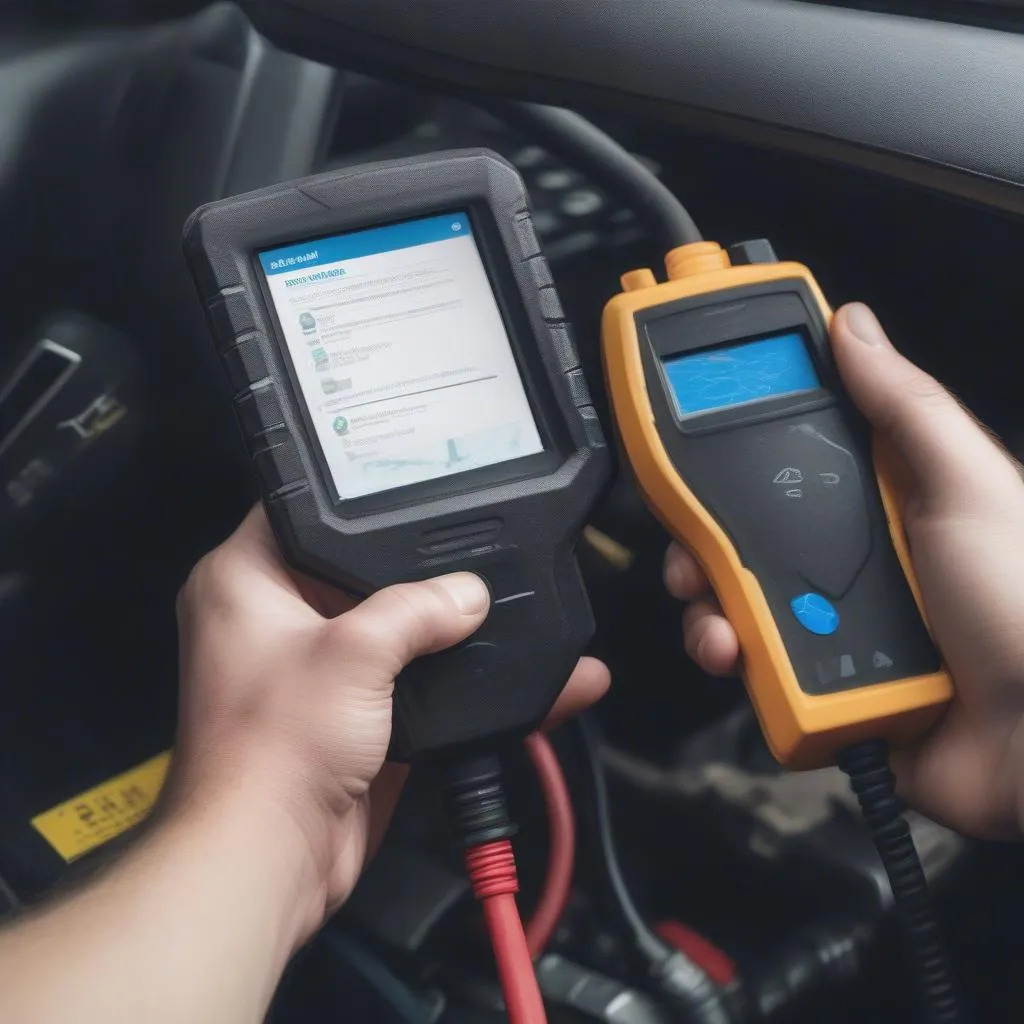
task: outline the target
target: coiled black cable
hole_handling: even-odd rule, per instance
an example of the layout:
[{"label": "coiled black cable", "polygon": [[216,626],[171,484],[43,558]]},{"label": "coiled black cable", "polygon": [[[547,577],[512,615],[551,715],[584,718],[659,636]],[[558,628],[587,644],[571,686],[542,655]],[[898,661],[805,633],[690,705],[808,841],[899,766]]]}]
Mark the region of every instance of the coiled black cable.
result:
[{"label": "coiled black cable", "polygon": [[479,100],[496,116],[548,150],[629,207],[649,224],[668,249],[701,240],[699,229],[684,205],[660,179],[639,160],[605,132],[583,117],[569,110],[540,104],[489,98]]},{"label": "coiled black cable", "polygon": [[593,791],[593,810],[604,872],[623,924],[637,952],[648,967],[649,977],[663,997],[679,1011],[685,1024],[731,1024],[732,1017],[717,986],[702,968],[680,951],[674,950],[650,929],[636,907],[623,877],[616,850],[604,768],[600,754],[600,733],[589,713],[585,713],[576,719]]},{"label": "coiled black cable", "polygon": [[917,979],[927,1024],[962,1024],[963,1018],[953,979],[952,970],[932,905],[927,881],[899,800],[895,794],[895,779],[888,764],[886,743],[879,741],[870,741],[848,748],[839,758],[839,767],[849,777],[890,882],[898,915]]}]

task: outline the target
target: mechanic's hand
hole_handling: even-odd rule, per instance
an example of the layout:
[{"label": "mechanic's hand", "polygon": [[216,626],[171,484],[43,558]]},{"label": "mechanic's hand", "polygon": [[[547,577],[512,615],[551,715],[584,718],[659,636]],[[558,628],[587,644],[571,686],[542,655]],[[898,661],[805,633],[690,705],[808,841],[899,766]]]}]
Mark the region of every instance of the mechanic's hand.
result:
[{"label": "mechanic's hand", "polygon": [[[849,393],[877,431],[888,438],[906,463],[913,483],[903,511],[913,562],[921,585],[928,617],[957,689],[956,700],[934,731],[914,748],[895,753],[893,763],[903,798],[926,814],[964,832],[991,837],[1019,835],[1024,815],[1024,486],[1017,465],[947,391],[893,348],[872,312],[857,303],[837,311],[831,337],[836,360]],[[672,544],[665,560],[665,582],[671,594],[689,603],[683,614],[684,643],[690,656],[710,674],[727,676],[736,670],[739,650],[736,636],[710,592],[708,581],[691,554]]]},{"label": "mechanic's hand", "polygon": [[[407,772],[400,766],[383,764],[390,740],[393,680],[400,670],[417,656],[449,647],[476,631],[489,610],[487,589],[476,575],[462,573],[382,590],[355,607],[337,591],[289,571],[282,560],[261,507],[257,507],[226,542],[200,561],[180,594],[181,698],[179,732],[168,790],[169,806],[224,796],[241,800],[258,790],[252,807],[267,806],[267,794],[303,832],[313,866],[305,872],[316,892],[301,894],[312,906],[302,942],[349,894],[389,820]],[[609,682],[605,666],[584,658],[569,681],[552,715],[564,718],[601,698]]]}]

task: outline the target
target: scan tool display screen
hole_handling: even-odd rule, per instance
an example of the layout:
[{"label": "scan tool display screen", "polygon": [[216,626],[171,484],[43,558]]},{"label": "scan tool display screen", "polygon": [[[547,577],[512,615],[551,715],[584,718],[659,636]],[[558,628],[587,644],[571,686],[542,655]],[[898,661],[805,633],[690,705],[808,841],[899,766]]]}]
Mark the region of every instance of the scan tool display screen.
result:
[{"label": "scan tool display screen", "polygon": [[454,212],[263,251],[259,256],[297,378],[339,499],[352,499],[541,453],[543,445],[467,212]]},{"label": "scan tool display screen", "polygon": [[821,385],[803,337],[798,333],[788,333],[770,337],[661,359],[668,388],[680,417],[731,408],[770,398],[797,394],[818,389]]}]

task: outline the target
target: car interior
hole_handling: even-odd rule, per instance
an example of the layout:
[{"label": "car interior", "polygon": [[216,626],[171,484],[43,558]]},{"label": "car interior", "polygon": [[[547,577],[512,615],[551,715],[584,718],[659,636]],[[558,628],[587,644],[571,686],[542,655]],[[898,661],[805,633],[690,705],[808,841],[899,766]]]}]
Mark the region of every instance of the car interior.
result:
[{"label": "car interior", "polygon": [[[574,332],[582,369],[607,436],[614,435],[601,363],[601,310],[626,270],[660,265],[667,247],[649,210],[529,114],[530,103],[573,110],[608,135],[683,202],[705,235],[726,244],[767,237],[780,257],[809,265],[833,306],[857,299],[873,306],[899,348],[947,385],[1015,454],[1024,458],[1024,422],[1015,354],[1021,328],[1020,245],[1024,245],[1024,5],[1018,0],[632,0],[242,0],[9,0],[0,11],[0,278],[5,316],[0,372],[0,917],[13,916],[84,878],[130,840],[151,800],[123,785],[118,809],[86,794],[173,747],[177,688],[176,595],[194,562],[231,532],[258,497],[224,377],[182,251],[182,225],[198,205],[307,175],[438,150],[485,147],[508,159],[526,180],[537,233]],[[577,549],[598,627],[590,650],[610,665],[614,686],[586,722],[551,734],[578,818],[574,884],[536,968],[551,1022],[911,1022],[921,1019],[894,918],[892,891],[839,770],[786,773],[771,759],[740,681],[705,677],[684,654],[679,606],[664,593],[661,564],[668,540],[622,460]],[[506,1019],[490,953],[429,773],[414,773],[392,828],[352,899],[293,961],[271,1009],[271,1022],[487,1023]],[[910,821],[964,998],[976,1021],[1017,1021],[1024,1010],[1024,858],[1018,845],[972,841],[912,813]],[[542,894],[553,826],[532,758],[517,751],[505,764],[526,916]],[[716,995],[708,1006],[652,984],[643,953],[648,935],[678,951]],[[33,822],[69,800],[96,841],[79,855],[60,851]]]}]

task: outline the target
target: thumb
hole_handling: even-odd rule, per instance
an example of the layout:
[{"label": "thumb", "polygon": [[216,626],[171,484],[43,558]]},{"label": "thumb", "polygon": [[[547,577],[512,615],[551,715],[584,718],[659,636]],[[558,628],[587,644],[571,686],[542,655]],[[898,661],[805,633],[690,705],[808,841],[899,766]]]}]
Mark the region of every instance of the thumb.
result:
[{"label": "thumb", "polygon": [[992,502],[1011,497],[1019,501],[1020,478],[1013,460],[938,381],[897,352],[869,307],[856,302],[840,309],[834,316],[831,331],[833,350],[842,379],[851,397],[878,433],[888,438],[910,470],[922,511],[949,513],[992,507]]},{"label": "thumb", "polygon": [[355,608],[334,621],[336,638],[351,653],[362,654],[368,662],[375,663],[388,671],[392,677],[416,657],[450,647],[471,635],[485,620],[490,604],[489,590],[480,577],[470,573],[458,573],[421,582],[396,585],[378,591]]}]

